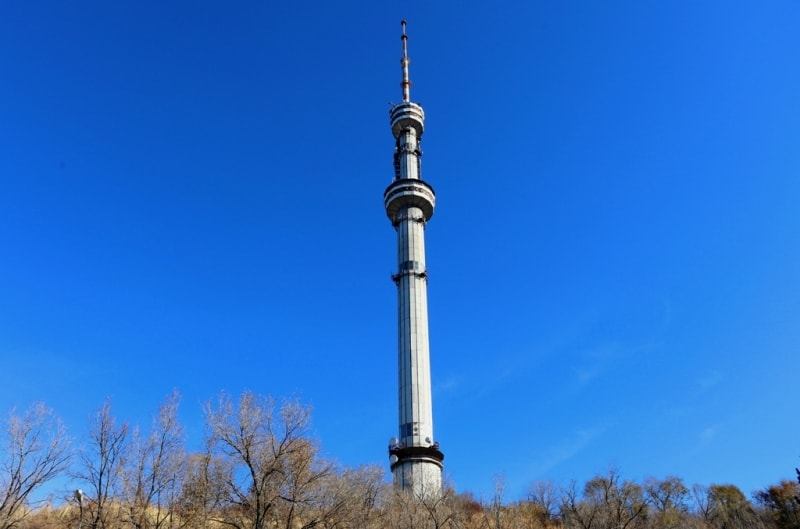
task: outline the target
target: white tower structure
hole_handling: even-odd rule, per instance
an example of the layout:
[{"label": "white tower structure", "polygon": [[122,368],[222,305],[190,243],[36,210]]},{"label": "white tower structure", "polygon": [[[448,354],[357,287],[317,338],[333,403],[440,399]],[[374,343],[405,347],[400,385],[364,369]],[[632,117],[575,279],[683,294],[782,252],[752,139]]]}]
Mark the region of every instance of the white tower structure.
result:
[{"label": "white tower structure", "polygon": [[434,439],[433,426],[427,307],[427,272],[425,258],[424,227],[434,213],[435,197],[432,187],[421,179],[421,156],[420,143],[424,127],[424,113],[422,107],[410,100],[409,59],[407,49],[406,21],[402,21],[402,102],[392,107],[390,111],[391,130],[396,140],[394,159],[395,177],[384,193],[384,202],[387,214],[397,232],[398,270],[392,277],[398,288],[399,436],[390,440],[389,451],[391,468],[395,485],[419,496],[437,494],[441,491],[443,461],[444,456]]}]

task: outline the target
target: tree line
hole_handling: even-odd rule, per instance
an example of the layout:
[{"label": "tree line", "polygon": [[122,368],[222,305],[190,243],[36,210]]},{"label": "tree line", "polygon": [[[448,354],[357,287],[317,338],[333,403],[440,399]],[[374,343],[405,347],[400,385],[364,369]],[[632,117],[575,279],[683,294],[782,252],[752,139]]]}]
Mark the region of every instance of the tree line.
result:
[{"label": "tree line", "polygon": [[[492,498],[482,499],[446,488],[439,494],[415,497],[386,483],[384,469],[374,466],[347,468],[321,456],[318,445],[309,435],[310,410],[295,401],[277,401],[272,397],[246,392],[235,399],[225,393],[204,405],[205,433],[202,451],[187,452],[184,431],[178,419],[179,394],[167,396],[147,430],[116,420],[108,401],[93,415],[86,441],[74,449],[60,420],[44,404],[35,404],[23,412],[12,411],[6,421],[0,446],[0,529],[66,528],[91,529],[351,529],[680,529],[800,529],[800,470],[797,481],[786,480],[755,492],[749,500],[734,484],[685,485],[679,477],[649,478],[640,484],[623,478],[615,468],[595,476],[580,486],[575,481],[563,487],[544,481],[534,482],[523,500],[506,501],[501,480],[497,482]],[[73,490],[45,500],[36,499],[56,479],[67,479]]]}]

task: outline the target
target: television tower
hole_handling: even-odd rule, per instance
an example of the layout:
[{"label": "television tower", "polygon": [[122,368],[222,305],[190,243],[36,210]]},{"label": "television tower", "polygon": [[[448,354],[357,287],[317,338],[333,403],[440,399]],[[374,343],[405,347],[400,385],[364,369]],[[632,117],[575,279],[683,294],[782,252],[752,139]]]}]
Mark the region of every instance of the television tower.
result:
[{"label": "television tower", "polygon": [[422,107],[410,100],[409,59],[407,49],[406,21],[402,21],[402,102],[392,107],[390,111],[391,130],[396,140],[394,156],[394,179],[384,192],[384,202],[387,214],[397,232],[398,270],[392,277],[398,289],[399,436],[391,439],[389,446],[390,464],[395,486],[411,491],[419,497],[441,492],[443,460],[444,456],[433,436],[433,426],[427,307],[427,272],[425,260],[424,227],[434,213],[435,195],[431,186],[421,179],[421,156],[420,143],[424,128],[424,113]]}]

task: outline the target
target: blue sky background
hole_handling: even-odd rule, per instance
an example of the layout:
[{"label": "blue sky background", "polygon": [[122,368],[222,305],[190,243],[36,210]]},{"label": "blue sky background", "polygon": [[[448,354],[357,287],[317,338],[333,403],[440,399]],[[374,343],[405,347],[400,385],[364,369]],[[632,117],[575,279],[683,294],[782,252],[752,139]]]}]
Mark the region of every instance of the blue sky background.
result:
[{"label": "blue sky background", "polygon": [[348,465],[387,464],[386,441],[396,433],[396,344],[395,233],[383,211],[382,192],[393,176],[388,101],[400,101],[400,19],[409,19],[412,96],[427,112],[422,175],[437,191],[437,212],[427,229],[435,433],[446,455],[446,472],[458,490],[489,495],[495,476],[504,476],[509,496],[520,497],[535,479],[582,482],[614,464],[629,479],[676,474],[689,483],[735,483],[747,493],[792,475],[800,457],[798,406],[800,322],[800,51],[800,2],[689,1],[403,2],[295,2],[4,2],[0,15],[0,411],[43,399],[66,421],[78,442],[85,439],[89,416],[110,396],[118,419],[146,425],[167,393],[178,387],[190,446],[201,445],[201,404],[223,390],[236,394],[245,389],[300,399],[313,407],[314,430],[326,454]]}]

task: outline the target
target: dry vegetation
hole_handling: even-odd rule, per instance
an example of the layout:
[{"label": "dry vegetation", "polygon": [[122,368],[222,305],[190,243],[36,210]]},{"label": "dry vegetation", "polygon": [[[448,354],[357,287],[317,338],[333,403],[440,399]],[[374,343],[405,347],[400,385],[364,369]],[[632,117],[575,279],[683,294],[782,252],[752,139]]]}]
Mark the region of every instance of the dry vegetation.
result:
[{"label": "dry vegetation", "polygon": [[[630,529],[715,528],[800,529],[800,483],[788,480],[756,492],[751,501],[734,485],[686,486],[678,476],[632,483],[613,469],[584,483],[562,487],[546,482],[534,482],[525,500],[506,501],[501,482],[490,500],[482,500],[448,489],[433,497],[415,498],[386,484],[384,470],[376,467],[343,468],[320,456],[317,444],[308,436],[309,410],[295,402],[279,403],[269,397],[244,392],[236,402],[224,394],[205,407],[206,449],[199,453],[186,453],[183,431],[177,420],[178,394],[168,396],[147,432],[116,421],[108,402],[96,413],[84,449],[72,451],[59,420],[41,403],[20,415],[11,412],[0,447],[0,529],[181,529],[185,528],[232,529],[379,529]],[[66,496],[63,502],[34,503],[35,492],[65,472],[80,490]]]}]

